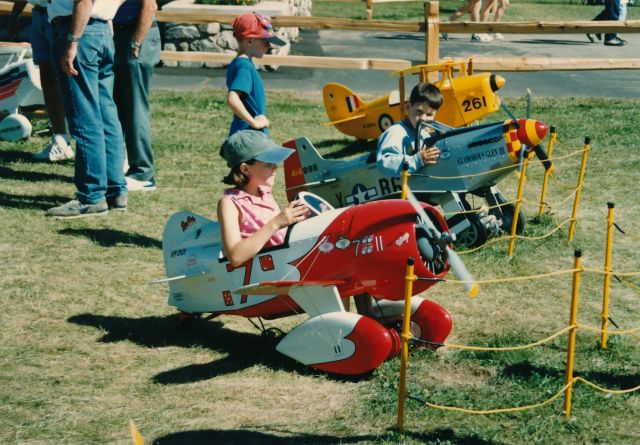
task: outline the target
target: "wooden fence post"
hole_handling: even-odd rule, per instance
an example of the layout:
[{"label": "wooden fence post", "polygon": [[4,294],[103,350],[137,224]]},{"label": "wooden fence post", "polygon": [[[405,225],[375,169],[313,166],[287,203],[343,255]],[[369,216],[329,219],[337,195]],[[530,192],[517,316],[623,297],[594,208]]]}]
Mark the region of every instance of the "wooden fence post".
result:
[{"label": "wooden fence post", "polygon": [[[425,64],[436,64],[440,62],[439,55],[439,1],[428,1],[424,3],[425,17]],[[428,79],[430,82],[434,82],[438,80],[438,71],[428,73]]]},{"label": "wooden fence post", "polygon": [[373,0],[366,0],[366,16],[367,20],[372,20],[373,13],[372,8],[372,6]]}]

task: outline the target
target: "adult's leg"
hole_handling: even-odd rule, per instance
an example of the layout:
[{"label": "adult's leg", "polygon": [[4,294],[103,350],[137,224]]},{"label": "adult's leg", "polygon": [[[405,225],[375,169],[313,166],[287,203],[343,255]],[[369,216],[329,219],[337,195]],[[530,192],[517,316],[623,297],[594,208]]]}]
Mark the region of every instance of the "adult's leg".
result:
[{"label": "adult's leg", "polygon": [[103,124],[102,126],[99,93],[99,62],[104,51],[101,34],[90,20],[78,44],[78,50],[74,65],[78,72],[77,76],[69,76],[64,73],[59,62],[67,46],[68,25],[55,27],[53,31],[53,58],[56,62],[54,66],[58,77],[63,104],[70,131],[76,142],[76,156],[74,180],[77,190],[77,199],[84,204],[94,204],[105,200],[106,186],[106,163]]},{"label": "adult's leg", "polygon": [[500,22],[502,18],[506,9],[508,8],[509,4],[509,0],[498,0],[498,4],[494,15],[494,22]]},{"label": "adult's leg", "polygon": [[[605,9],[607,13],[608,18],[605,20],[619,20],[621,15],[622,10],[622,6],[620,0],[605,0]],[[604,42],[609,42],[618,39],[617,33],[607,33],[604,37]]]},{"label": "adult's leg", "polygon": [[101,121],[103,126],[103,138],[105,162],[106,186],[106,197],[113,197],[126,195],[127,191],[126,181],[123,173],[124,159],[124,142],[121,125],[118,116],[117,108],[113,99],[114,83],[115,78],[113,70],[114,58],[114,43],[112,34],[108,25],[102,23],[100,27],[103,51],[103,56],[100,60],[98,89],[99,93],[99,105]]},{"label": "adult's leg", "polygon": [[154,66],[158,63],[160,56],[160,37],[158,27],[154,25],[149,31],[141,47],[137,59],[133,54],[130,46],[130,42],[133,35],[133,29],[124,29],[116,30],[115,39],[116,54],[114,67],[115,79],[114,99],[118,108],[118,113],[125,138],[129,168],[127,175],[137,180],[148,181],[154,178],[155,173],[151,133],[151,117],[149,101],[149,95]]}]

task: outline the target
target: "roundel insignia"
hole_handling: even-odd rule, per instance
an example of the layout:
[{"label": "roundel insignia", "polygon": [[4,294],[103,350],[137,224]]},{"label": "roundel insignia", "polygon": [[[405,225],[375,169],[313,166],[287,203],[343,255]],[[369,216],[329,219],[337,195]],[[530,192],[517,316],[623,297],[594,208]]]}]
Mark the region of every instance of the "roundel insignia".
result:
[{"label": "roundel insignia", "polygon": [[349,240],[344,238],[340,238],[335,244],[335,246],[339,249],[343,250],[347,248],[350,244],[350,242]]},{"label": "roundel insignia", "polygon": [[387,114],[383,114],[379,117],[378,122],[378,124],[380,131],[384,132],[386,130],[392,125],[393,125],[393,119]]},{"label": "roundel insignia", "polygon": [[319,245],[319,251],[323,253],[329,253],[332,249],[333,251],[334,246],[332,243],[328,242],[325,242]]}]

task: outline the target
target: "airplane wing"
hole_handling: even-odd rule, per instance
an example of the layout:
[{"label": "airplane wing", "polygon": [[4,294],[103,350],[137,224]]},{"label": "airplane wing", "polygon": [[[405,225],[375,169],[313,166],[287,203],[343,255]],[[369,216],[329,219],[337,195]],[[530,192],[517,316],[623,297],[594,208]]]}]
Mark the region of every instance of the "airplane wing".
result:
[{"label": "airplane wing", "polygon": [[330,312],[343,312],[345,311],[337,286],[344,283],[343,281],[270,281],[250,284],[236,289],[234,293],[246,295],[270,295],[287,294],[311,317]]},{"label": "airplane wing", "polygon": [[362,118],[366,116],[366,114],[360,114],[351,116],[345,118],[332,121],[323,123],[324,126],[327,126],[334,125],[354,120]]}]

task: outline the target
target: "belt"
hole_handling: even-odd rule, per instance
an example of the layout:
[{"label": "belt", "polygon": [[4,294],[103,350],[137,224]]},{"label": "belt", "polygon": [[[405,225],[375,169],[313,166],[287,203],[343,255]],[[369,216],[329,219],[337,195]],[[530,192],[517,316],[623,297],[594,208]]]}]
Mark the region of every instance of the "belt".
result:
[{"label": "belt", "polygon": [[[54,28],[66,26],[70,26],[72,19],[71,14],[66,16],[57,16],[51,20],[51,24]],[[107,21],[102,19],[94,18],[90,18],[87,24],[98,23],[107,23]]]},{"label": "belt", "polygon": [[42,14],[47,14],[47,8],[43,6],[35,5],[34,5],[32,9],[34,11],[36,11]]}]

